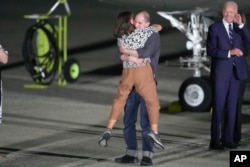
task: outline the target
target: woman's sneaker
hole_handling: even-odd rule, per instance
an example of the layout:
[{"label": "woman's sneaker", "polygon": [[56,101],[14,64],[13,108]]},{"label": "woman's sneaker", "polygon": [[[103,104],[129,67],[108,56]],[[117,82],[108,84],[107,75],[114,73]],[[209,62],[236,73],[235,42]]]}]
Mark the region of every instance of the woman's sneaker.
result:
[{"label": "woman's sneaker", "polygon": [[151,131],[148,135],[148,137],[152,142],[155,148],[160,149],[165,149],[165,147],[160,138],[159,134],[155,132]]},{"label": "woman's sneaker", "polygon": [[108,145],[108,141],[111,137],[111,131],[110,130],[106,130],[102,135],[98,142],[98,144],[104,147],[107,147]]}]

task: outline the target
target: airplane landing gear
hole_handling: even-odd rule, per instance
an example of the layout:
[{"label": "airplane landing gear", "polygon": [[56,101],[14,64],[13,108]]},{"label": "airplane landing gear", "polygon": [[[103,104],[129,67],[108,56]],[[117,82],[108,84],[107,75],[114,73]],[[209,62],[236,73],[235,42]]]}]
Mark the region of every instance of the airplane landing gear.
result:
[{"label": "airplane landing gear", "polygon": [[209,79],[205,77],[192,77],[185,80],[180,87],[178,95],[179,97],[179,101],[181,106],[184,111],[191,111],[195,112],[202,111],[206,111],[210,109],[212,101],[212,94],[211,87],[209,81]]},{"label": "airplane landing gear", "polygon": [[[158,14],[163,17],[170,21],[172,26],[176,28],[185,34],[188,39],[186,43],[186,48],[193,51],[193,55],[190,57],[180,57],[179,61],[181,65],[181,69],[190,70],[194,70],[193,77],[189,78],[183,82],[179,90],[179,102],[181,106],[183,111],[207,111],[211,107],[212,99],[212,93],[210,83],[208,78],[201,76],[201,68],[210,73],[210,66],[209,64],[210,60],[207,55],[206,50],[206,40],[208,28],[211,22],[208,18],[203,15],[208,9],[197,9],[192,11],[179,11],[169,12],[159,11]],[[184,22],[187,21],[187,23]]]}]

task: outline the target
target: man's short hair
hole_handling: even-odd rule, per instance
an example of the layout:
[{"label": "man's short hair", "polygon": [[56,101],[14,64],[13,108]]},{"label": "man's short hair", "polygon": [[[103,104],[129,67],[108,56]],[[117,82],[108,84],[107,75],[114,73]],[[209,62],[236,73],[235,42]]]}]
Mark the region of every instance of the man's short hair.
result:
[{"label": "man's short hair", "polygon": [[140,14],[142,14],[145,20],[145,21],[150,22],[150,16],[149,12],[148,12],[144,10],[139,12],[138,11],[137,15]]}]

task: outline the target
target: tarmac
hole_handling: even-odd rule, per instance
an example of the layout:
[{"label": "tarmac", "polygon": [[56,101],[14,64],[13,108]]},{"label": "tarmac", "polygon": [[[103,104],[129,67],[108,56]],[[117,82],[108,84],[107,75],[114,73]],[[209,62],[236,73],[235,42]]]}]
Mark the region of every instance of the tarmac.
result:
[{"label": "tarmac", "polygon": [[[29,14],[47,11],[53,3],[40,0],[35,1],[29,0],[24,1],[10,0],[0,5],[0,42],[9,52],[9,64],[2,67],[3,95],[3,120],[0,126],[0,167],[115,167],[140,166],[140,164],[125,165],[115,163],[114,158],[124,155],[126,148],[122,132],[123,126],[122,120],[119,121],[114,130],[108,147],[104,148],[98,145],[98,140],[104,129],[107,122],[113,99],[115,95],[120,76],[120,62],[114,58],[116,46],[112,33],[114,19],[118,13],[125,9],[101,3],[95,0],[75,1],[69,1],[73,16],[69,16],[68,48],[70,57],[74,57],[79,61],[81,68],[81,74],[77,82],[62,87],[58,86],[56,79],[48,88],[41,89],[29,88],[25,86],[34,84],[23,63],[22,54],[22,44],[25,32],[34,21],[23,19],[24,14]],[[162,51],[159,66],[159,77],[158,90],[161,106],[161,112],[159,129],[162,140],[166,146],[166,150],[155,150],[153,161],[155,167],[229,167],[230,150],[218,151],[209,150],[208,146],[210,138],[210,128],[211,112],[196,112],[180,111],[170,112],[168,108],[169,104],[178,101],[178,89],[185,79],[192,76],[192,71],[180,70],[178,64],[178,56],[190,53],[185,50],[185,36],[176,30],[172,29],[167,21],[152,13],[153,21],[163,24],[164,29],[161,35]],[[250,88],[248,84],[245,94],[243,107],[242,138],[242,145],[235,151],[250,151]],[[138,134],[139,158],[141,158],[141,131],[138,120],[137,128]],[[203,75],[208,75],[204,70]]]}]

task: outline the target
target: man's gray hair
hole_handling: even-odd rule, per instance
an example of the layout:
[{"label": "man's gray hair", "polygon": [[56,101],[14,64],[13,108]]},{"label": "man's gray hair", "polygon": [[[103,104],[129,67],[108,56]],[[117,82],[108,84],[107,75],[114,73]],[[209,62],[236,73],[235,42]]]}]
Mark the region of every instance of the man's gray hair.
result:
[{"label": "man's gray hair", "polygon": [[224,9],[227,5],[231,5],[235,6],[237,12],[238,10],[238,6],[236,2],[232,1],[226,1],[223,6],[223,11]]}]

